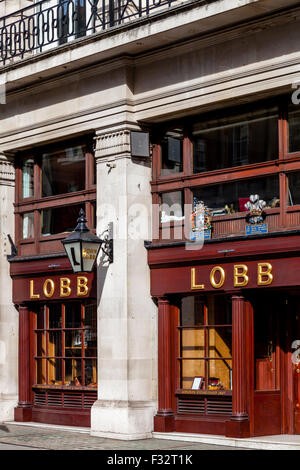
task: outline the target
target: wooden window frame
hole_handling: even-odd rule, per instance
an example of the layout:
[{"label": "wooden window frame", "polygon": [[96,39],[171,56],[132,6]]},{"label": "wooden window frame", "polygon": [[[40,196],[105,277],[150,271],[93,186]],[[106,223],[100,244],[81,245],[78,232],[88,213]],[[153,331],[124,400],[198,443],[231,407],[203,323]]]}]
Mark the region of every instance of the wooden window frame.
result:
[{"label": "wooden window frame", "polygon": [[[79,204],[84,205],[87,220],[87,224],[94,232],[92,212],[93,214],[93,205],[96,201],[96,180],[93,150],[93,137],[91,135],[83,137],[60,142],[41,147],[37,147],[31,150],[16,155],[16,174],[15,197],[15,241],[18,247],[20,247],[19,254],[37,254],[47,252],[63,252],[63,248],[60,241],[66,237],[66,233],[60,233],[45,236],[41,234],[40,224],[41,220],[41,211],[45,209],[53,209],[61,207],[66,207]],[[41,154],[79,145],[85,146],[85,186],[83,190],[44,197],[41,194],[41,179],[42,175],[41,162]],[[27,158],[34,158],[34,196],[22,199],[22,162]],[[34,237],[24,239],[22,232],[22,220],[23,214],[29,212],[34,212]],[[76,220],[74,220],[74,228],[76,225]]]},{"label": "wooden window frame", "polygon": [[[179,373],[178,382],[180,387],[175,393],[180,394],[183,390],[186,392],[191,389],[183,389],[182,384],[182,361],[197,360],[204,362],[204,368],[205,372],[204,377],[204,387],[200,394],[204,395],[206,394],[213,395],[218,395],[218,391],[208,390],[209,368],[209,361],[221,361],[228,360],[232,361],[232,357],[224,357],[220,358],[210,357],[209,352],[209,331],[214,328],[232,328],[232,322],[229,324],[210,324],[208,320],[208,308],[206,304],[204,304],[204,319],[203,324],[199,325],[193,325],[183,326],[181,325],[182,319],[181,317],[182,313],[180,315],[180,325],[176,327],[179,334],[179,343],[178,352],[181,354],[177,357],[177,361],[179,364],[179,368],[177,369]],[[204,330],[204,356],[200,358],[201,357],[184,357],[182,354],[182,332],[186,330]],[[221,395],[232,395],[232,390],[223,390]]]},{"label": "wooden window frame", "polygon": [[[300,205],[288,206],[287,200],[288,184],[288,174],[294,171],[300,171],[300,152],[289,153],[288,108],[288,95],[274,100],[269,101],[257,102],[257,107],[261,106],[277,106],[278,112],[278,156],[275,160],[205,172],[196,174],[193,173],[193,145],[191,135],[191,129],[195,118],[187,118],[176,123],[167,123],[160,128],[156,135],[153,147],[153,176],[151,184],[151,190],[154,204],[160,203],[161,194],[180,190],[184,192],[184,204],[192,204],[192,190],[204,186],[269,176],[278,175],[280,206],[275,209],[267,209],[266,214],[279,214],[279,222],[278,231],[287,230],[289,213],[300,212]],[[171,175],[160,176],[161,158],[161,150],[159,142],[165,132],[174,127],[182,127],[184,131],[183,158],[183,172]],[[213,221],[241,218],[241,213],[235,213],[213,218]],[[229,114],[237,108],[228,108],[225,113]],[[164,228],[159,220],[159,228]],[[253,103],[254,110],[256,104]]]},{"label": "wooden window frame", "polygon": [[[85,383],[85,360],[92,360],[96,361],[96,384],[97,382],[97,356],[85,356],[84,351],[84,332],[86,327],[85,322],[85,303],[81,302],[81,322],[80,327],[69,328],[65,326],[65,303],[59,302],[61,310],[62,325],[59,327],[50,327],[49,320],[49,305],[45,304],[36,312],[34,313],[33,322],[33,342],[32,360],[33,366],[33,388],[68,390],[95,390],[98,388],[85,385],[76,386],[74,385],[67,385],[65,378],[65,360],[72,360],[72,358],[62,353],[65,352],[65,333],[69,331],[78,331],[81,335],[81,355],[74,358],[76,361],[80,360],[81,364],[81,371],[82,383]],[[57,359],[61,360],[62,384],[57,385],[49,383],[49,359]],[[48,337],[51,332],[57,332],[61,333],[61,356],[54,356],[49,353],[49,339]],[[45,360],[45,384],[38,383],[37,376],[37,360]],[[37,337],[38,333],[43,333],[43,342],[45,349],[45,355],[39,356],[37,353]],[[41,312],[42,310],[45,317],[45,323],[44,328],[38,328],[37,317]],[[96,335],[97,333],[97,324],[96,326]]]}]

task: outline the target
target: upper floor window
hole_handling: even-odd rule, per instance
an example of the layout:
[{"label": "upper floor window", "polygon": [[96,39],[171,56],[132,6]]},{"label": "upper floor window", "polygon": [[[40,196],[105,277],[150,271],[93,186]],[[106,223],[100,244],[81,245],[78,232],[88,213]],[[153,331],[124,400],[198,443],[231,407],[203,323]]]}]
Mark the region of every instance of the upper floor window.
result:
[{"label": "upper floor window", "polygon": [[246,235],[246,212],[249,212],[250,201],[263,201],[266,220],[265,231],[274,232],[284,230],[288,227],[300,228],[299,218],[300,208],[300,106],[292,105],[290,96],[282,96],[270,100],[212,112],[194,117],[188,117],[179,121],[160,125],[157,131],[153,130],[156,141],[153,150],[153,173],[152,190],[155,207],[160,207],[159,224],[155,224],[154,240],[180,240],[192,238],[191,230],[186,222],[187,218],[194,221],[192,211],[202,201],[212,217],[210,226],[212,238],[226,237],[232,235]]},{"label": "upper floor window", "polygon": [[95,161],[92,150],[92,137],[87,137],[63,143],[55,144],[42,148],[38,148],[17,156],[16,163],[17,171],[16,180],[16,240],[20,247],[19,254],[28,254],[53,251],[62,251],[60,239],[64,237],[65,233],[74,230],[81,207],[85,210],[90,228],[95,228],[95,210],[96,188]]},{"label": "upper floor window", "polygon": [[193,142],[193,169],[194,173],[222,169],[274,160],[278,158],[278,113],[277,109],[262,109],[242,114],[230,115],[223,118],[197,122],[193,126],[192,140]]}]

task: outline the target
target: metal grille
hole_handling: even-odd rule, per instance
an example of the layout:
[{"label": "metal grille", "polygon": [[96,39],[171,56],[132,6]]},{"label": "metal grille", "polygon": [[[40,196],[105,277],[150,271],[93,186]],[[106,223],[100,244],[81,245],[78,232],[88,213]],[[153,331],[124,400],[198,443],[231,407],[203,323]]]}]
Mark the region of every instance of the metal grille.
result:
[{"label": "metal grille", "polygon": [[10,15],[0,18],[0,63],[12,62],[15,57],[24,58],[36,53],[42,52],[82,37],[141,19],[148,16],[154,11],[164,10],[176,4],[179,0],[56,0],[52,6],[47,0],[43,0],[20,10],[14,12]]},{"label": "metal grille", "polygon": [[194,398],[184,398],[178,397],[177,402],[177,414],[202,415],[227,415],[227,416],[232,414],[232,397],[200,397],[196,399]]},{"label": "metal grille", "polygon": [[87,391],[77,391],[35,390],[34,393],[34,406],[49,407],[74,408],[77,409],[89,409],[97,399],[97,391],[95,390],[91,392]]}]

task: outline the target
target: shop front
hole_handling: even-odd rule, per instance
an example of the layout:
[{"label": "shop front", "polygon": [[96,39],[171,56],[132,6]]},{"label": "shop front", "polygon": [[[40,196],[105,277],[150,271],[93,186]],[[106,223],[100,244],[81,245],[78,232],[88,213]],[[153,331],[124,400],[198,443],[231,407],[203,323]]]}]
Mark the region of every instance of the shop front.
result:
[{"label": "shop front", "polygon": [[212,434],[239,437],[300,433],[299,406],[300,374],[299,364],[300,324],[300,305],[299,282],[300,276],[299,235],[296,231],[288,234],[260,235],[246,238],[238,237],[225,240],[208,240],[201,250],[187,250],[184,243],[157,245],[148,245],[148,259],[151,272],[151,293],[158,303],[159,382],[159,406],[154,422],[154,430],[160,432],[180,432]]},{"label": "shop front", "polygon": [[97,329],[96,282],[94,273],[74,274],[70,271],[70,264],[65,256],[51,257],[45,256],[24,260],[11,259],[11,274],[13,281],[13,300],[19,312],[19,398],[18,405],[15,409],[15,420],[79,426],[90,426],[90,410],[97,397]]}]

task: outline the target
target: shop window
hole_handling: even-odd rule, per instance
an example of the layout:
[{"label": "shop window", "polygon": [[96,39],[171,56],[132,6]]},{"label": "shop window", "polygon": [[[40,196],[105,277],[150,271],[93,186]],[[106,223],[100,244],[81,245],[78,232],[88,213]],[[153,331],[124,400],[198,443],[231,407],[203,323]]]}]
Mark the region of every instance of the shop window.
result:
[{"label": "shop window", "polygon": [[82,304],[78,302],[70,302],[65,304],[55,303],[42,307],[35,317],[34,341],[35,347],[34,355],[35,369],[34,386],[41,385],[57,386],[58,388],[79,387],[97,387],[97,327],[96,304]]},{"label": "shop window", "polygon": [[226,118],[198,123],[193,126],[193,147],[194,173],[216,170],[257,163],[277,159],[278,157],[278,133],[277,112],[262,110],[242,115],[232,116]]},{"label": "shop window", "polygon": [[215,216],[240,212],[249,211],[245,208],[245,204],[249,201],[250,194],[256,194],[260,196],[258,197],[266,202],[266,208],[271,208],[278,207],[280,203],[279,196],[279,179],[277,175],[261,178],[249,179],[227,183],[223,183],[215,185],[206,186],[193,189],[193,195],[196,200],[201,200],[211,210],[212,216]]},{"label": "shop window", "polygon": [[226,296],[217,296],[209,295],[200,297],[195,296],[182,299],[181,320],[179,329],[180,335],[180,357],[181,373],[180,380],[181,382],[180,389],[192,389],[212,392],[221,390],[226,391],[231,391],[232,387],[232,337],[231,302]]},{"label": "shop window", "polygon": [[168,132],[163,139],[161,143],[161,176],[168,175],[179,173],[183,171],[183,134],[181,129],[175,129],[175,130]]}]

